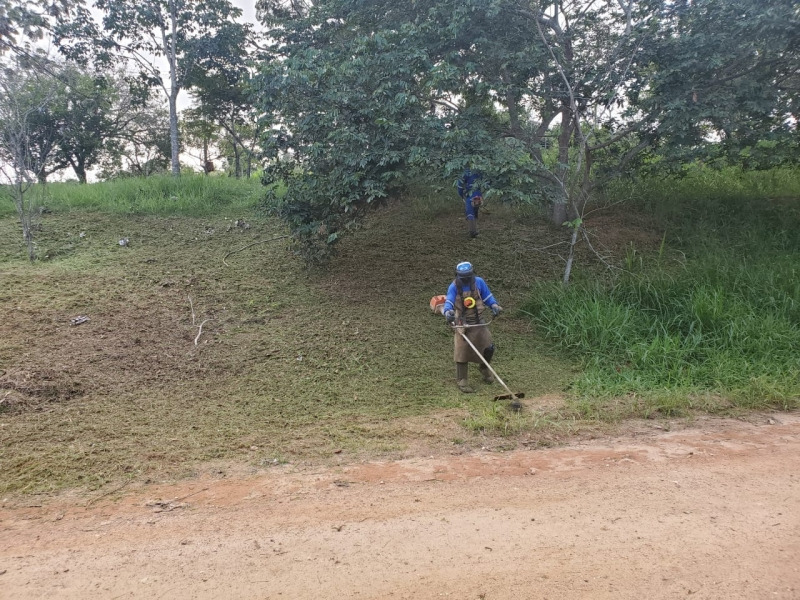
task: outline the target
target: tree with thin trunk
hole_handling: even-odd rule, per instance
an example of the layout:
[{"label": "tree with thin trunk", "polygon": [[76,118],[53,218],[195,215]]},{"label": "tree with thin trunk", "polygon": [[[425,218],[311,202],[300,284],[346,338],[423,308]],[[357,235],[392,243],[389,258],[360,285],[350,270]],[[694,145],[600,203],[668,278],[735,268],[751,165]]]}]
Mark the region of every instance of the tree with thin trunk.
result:
[{"label": "tree with thin trunk", "polygon": [[16,208],[22,230],[22,236],[27,248],[29,259],[32,263],[36,257],[34,241],[35,218],[39,213],[34,187],[42,167],[39,163],[40,155],[31,151],[31,122],[34,116],[47,109],[48,105],[55,98],[55,94],[40,94],[41,87],[31,85],[29,78],[9,69],[1,69],[0,74],[0,172]]},{"label": "tree with thin trunk", "polygon": [[[179,93],[187,86],[188,77],[199,70],[208,69],[225,60],[232,47],[224,40],[240,38],[239,32],[248,26],[235,22],[242,12],[227,0],[143,0],[136,2],[121,2],[117,0],[95,0],[94,7],[103,14],[102,23],[98,24],[87,9],[78,9],[76,18],[56,30],[56,39],[61,51],[71,58],[91,59],[102,63],[123,60],[138,64],[142,79],[151,85],[160,87],[168,99],[172,175],[180,175],[180,148],[178,106]],[[163,59],[167,65],[166,78],[161,72],[156,59]]]}]

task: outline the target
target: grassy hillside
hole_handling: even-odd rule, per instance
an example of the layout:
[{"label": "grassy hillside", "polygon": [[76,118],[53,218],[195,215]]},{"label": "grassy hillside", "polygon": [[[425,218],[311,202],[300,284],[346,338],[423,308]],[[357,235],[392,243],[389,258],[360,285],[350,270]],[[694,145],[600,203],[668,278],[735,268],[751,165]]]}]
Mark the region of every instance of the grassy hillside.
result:
[{"label": "grassy hillside", "polygon": [[575,405],[582,415],[605,419],[653,414],[685,414],[691,409],[720,410],[727,407],[792,409],[800,405],[800,201],[800,170],[786,169],[750,174],[732,168],[721,172],[700,169],[680,178],[643,181],[610,191],[628,199],[628,206],[652,214],[664,233],[659,253],[640,252],[633,244],[626,249],[621,271],[611,279],[586,281],[567,290],[545,283],[525,306],[543,334],[583,365],[570,390]]},{"label": "grassy hillside", "polygon": [[[547,443],[560,430],[546,427],[548,419],[505,412],[491,400],[500,390],[483,386],[475,396],[459,395],[453,383],[452,338],[443,320],[429,313],[429,297],[445,291],[457,261],[471,259],[509,313],[495,325],[497,369],[509,384],[533,397],[562,390],[572,376],[573,364],[554,356],[515,312],[534,280],[558,276],[559,262],[533,248],[548,245],[561,234],[532,217],[527,218],[498,207],[485,217],[483,237],[468,241],[457,201],[449,197],[430,209],[410,200],[377,212],[361,230],[343,243],[339,258],[327,270],[307,270],[283,240],[261,243],[286,234],[280,225],[245,206],[220,206],[215,217],[130,214],[74,209],[52,200],[37,232],[40,261],[28,264],[13,215],[0,219],[0,301],[4,314],[0,352],[0,437],[0,490],[32,492],[76,485],[93,487],[124,478],[185,475],[209,460],[238,461],[255,468],[285,461],[403,455],[427,446],[450,447],[496,444],[484,436],[524,431],[525,439]],[[69,325],[76,316],[88,316],[88,323]]]},{"label": "grassy hillside", "polygon": [[[344,461],[486,446],[495,449],[553,443],[579,430],[594,428],[606,405],[587,411],[573,384],[588,372],[585,356],[546,337],[547,327],[530,319],[532,293],[543,294],[544,283],[561,280],[564,233],[532,212],[488,205],[479,239],[469,241],[454,192],[404,199],[373,214],[361,229],[342,243],[337,259],[324,269],[308,269],[291,250],[281,224],[257,212],[258,183],[184,178],[179,182],[158,179],[91,186],[50,186],[36,239],[40,260],[29,265],[12,211],[0,218],[0,304],[4,315],[0,331],[0,493],[39,493],[71,486],[95,488],[109,483],[190,475],[200,469],[260,468],[289,461]],[[501,389],[480,384],[475,395],[458,394],[453,381],[452,338],[443,320],[429,313],[428,299],[446,290],[456,262],[471,260],[506,310],[492,327],[497,348],[494,364],[506,383],[529,396],[518,414],[491,400]],[[677,265],[686,252],[675,238],[673,248],[662,248],[664,228],[627,206],[594,213],[586,222],[596,251],[619,268],[640,256],[665,257]],[[605,265],[583,245],[578,255],[574,289],[611,277]],[[86,315],[88,322],[71,326],[70,319]],[[617,416],[646,414],[631,409]],[[566,307],[562,295],[550,300]]]}]

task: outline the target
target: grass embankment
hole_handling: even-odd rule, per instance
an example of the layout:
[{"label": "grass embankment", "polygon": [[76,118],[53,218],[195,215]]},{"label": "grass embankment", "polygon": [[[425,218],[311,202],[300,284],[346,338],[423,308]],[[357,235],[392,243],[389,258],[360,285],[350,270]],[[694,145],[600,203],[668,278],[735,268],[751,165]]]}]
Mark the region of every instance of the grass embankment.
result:
[{"label": "grass embankment", "polygon": [[[220,210],[250,209],[255,205],[261,192],[261,185],[257,179],[245,180],[219,176],[206,177],[189,175],[178,178],[167,176],[154,176],[146,178],[127,178],[81,186],[76,182],[51,184],[31,188],[30,193],[37,204],[58,213],[80,210],[120,215],[200,216],[216,216]],[[0,204],[0,217],[15,214],[13,203],[4,199]]]},{"label": "grass embankment", "polygon": [[800,402],[800,205],[800,172],[791,170],[746,174],[733,170],[720,173],[701,170],[683,179],[654,180],[615,191],[617,196],[627,194],[630,203],[657,216],[665,231],[664,246],[656,254],[640,254],[630,245],[622,265],[626,270],[606,281],[579,281],[566,291],[554,286],[542,286],[525,308],[545,335],[561,346],[565,354],[582,360],[585,369],[573,384],[574,402],[583,416],[610,419],[661,413],[669,415],[682,414],[691,408],[713,411],[731,407],[795,409]]},{"label": "grass embankment", "polygon": [[[495,362],[501,375],[514,387],[535,396],[563,389],[573,375],[570,361],[551,356],[526,321],[513,314],[537,279],[557,278],[562,264],[535,249],[563,236],[538,220],[497,207],[484,219],[482,237],[469,242],[455,195],[447,191],[430,206],[409,200],[374,214],[365,227],[343,243],[339,258],[325,271],[307,270],[285,243],[283,226],[254,212],[257,187],[235,199],[220,193],[212,203],[199,196],[199,207],[176,214],[178,203],[193,196],[185,189],[226,182],[238,190],[239,181],[182,179],[178,182],[133,180],[97,186],[52,186],[36,240],[40,261],[29,264],[13,214],[0,219],[0,304],[3,310],[0,353],[0,492],[36,493],[74,486],[92,489],[111,482],[184,476],[212,462],[260,468],[274,463],[407,455],[429,448],[514,444],[493,434],[519,433],[532,443],[548,443],[574,424],[538,411],[507,413],[490,400],[499,388],[480,385],[477,395],[460,395],[453,384],[452,339],[442,319],[429,314],[429,297],[445,290],[458,260],[472,260],[509,313],[493,327],[498,348]],[[158,197],[135,204],[118,199],[138,187],[155,189]],[[70,318],[87,315],[87,323],[70,326]]]},{"label": "grass embankment", "polygon": [[[338,258],[325,270],[307,270],[287,244],[281,224],[257,214],[258,183],[206,178],[130,180],[106,184],[49,186],[37,244],[40,260],[29,265],[10,206],[0,220],[0,305],[3,310],[0,353],[0,492],[30,493],[188,475],[212,465],[262,467],[278,463],[402,456],[430,449],[548,443],[602,420],[742,407],[793,407],[797,405],[798,245],[796,175],[770,174],[766,184],[748,176],[702,182],[705,172],[688,179],[622,188],[629,203],[623,210],[599,213],[586,221],[597,249],[604,243],[611,263],[627,271],[614,276],[582,246],[572,287],[565,291],[549,283],[559,281],[564,262],[551,252],[563,246],[564,232],[531,214],[489,205],[478,240],[467,240],[459,203],[452,191],[403,201],[373,214],[363,228],[342,243]],[[428,299],[446,289],[455,263],[471,259],[508,312],[492,326],[498,348],[495,364],[503,379],[532,398],[520,414],[490,400],[500,389],[479,384],[477,395],[460,395],[453,384],[452,339],[442,319],[429,314]],[[90,321],[71,327],[70,318],[86,315]],[[571,384],[567,402],[556,397]],[[520,308],[537,316],[532,323]]]}]

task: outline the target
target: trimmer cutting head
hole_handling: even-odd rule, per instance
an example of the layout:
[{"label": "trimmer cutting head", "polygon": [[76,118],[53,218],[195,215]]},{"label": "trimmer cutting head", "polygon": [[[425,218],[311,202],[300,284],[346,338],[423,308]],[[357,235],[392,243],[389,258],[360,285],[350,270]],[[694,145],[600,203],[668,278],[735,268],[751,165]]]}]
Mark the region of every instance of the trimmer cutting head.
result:
[{"label": "trimmer cutting head", "polygon": [[512,394],[504,394],[495,396],[494,399],[495,401],[504,400],[510,400],[521,399],[525,397],[525,392],[517,392]]}]

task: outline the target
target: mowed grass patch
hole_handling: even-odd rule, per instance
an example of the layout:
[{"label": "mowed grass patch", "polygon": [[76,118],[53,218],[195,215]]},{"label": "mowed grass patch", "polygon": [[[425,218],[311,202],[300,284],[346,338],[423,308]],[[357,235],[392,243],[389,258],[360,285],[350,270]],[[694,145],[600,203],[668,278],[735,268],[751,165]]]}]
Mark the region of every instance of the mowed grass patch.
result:
[{"label": "mowed grass patch", "polygon": [[[374,213],[363,229],[342,244],[340,255],[326,270],[307,269],[291,251],[280,224],[240,209],[215,217],[125,215],[76,209],[44,215],[36,238],[41,259],[30,265],[18,239],[18,227],[12,216],[0,220],[0,301],[4,314],[0,360],[0,492],[37,494],[74,486],[92,489],[128,478],[143,480],[187,475],[211,461],[233,461],[257,468],[283,462],[403,456],[422,448],[487,444],[486,437],[511,434],[502,427],[472,425],[501,389],[482,385],[474,396],[459,395],[453,383],[452,336],[441,317],[434,317],[427,306],[431,296],[445,291],[457,261],[472,259],[508,312],[493,325],[498,350],[494,364],[508,384],[533,396],[565,387],[572,365],[550,355],[514,310],[534,280],[552,275],[553,267],[531,248],[530,236],[552,238],[546,226],[517,218],[512,210],[499,207],[486,216],[481,239],[468,241],[457,204],[434,219],[407,219],[407,203]],[[81,325],[69,324],[77,315],[90,318]]]}]

